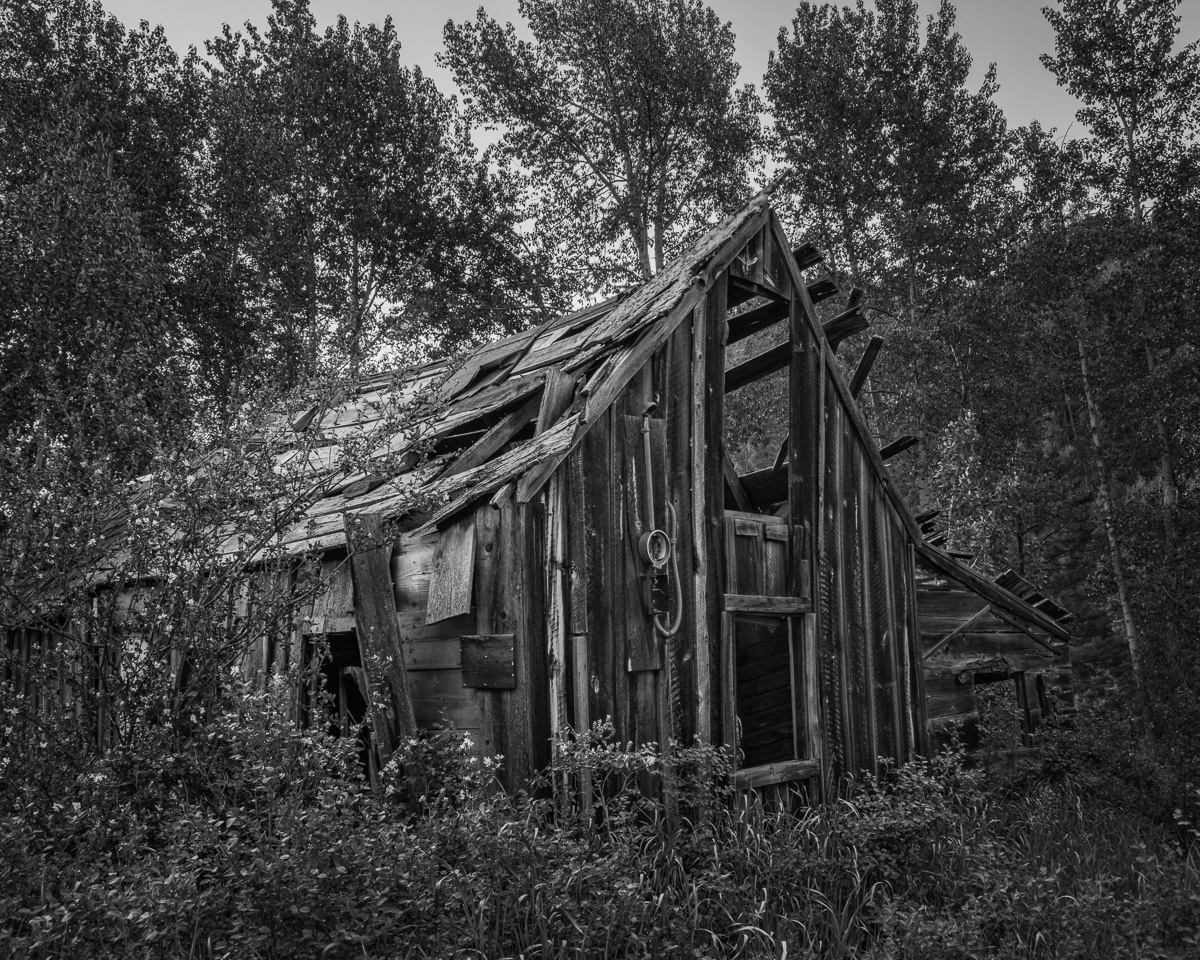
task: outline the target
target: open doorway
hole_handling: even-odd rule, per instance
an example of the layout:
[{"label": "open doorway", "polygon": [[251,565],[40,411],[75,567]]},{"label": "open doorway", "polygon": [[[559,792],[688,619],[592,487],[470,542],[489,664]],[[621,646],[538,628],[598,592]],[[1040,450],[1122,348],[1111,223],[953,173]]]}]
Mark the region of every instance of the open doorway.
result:
[{"label": "open doorway", "polygon": [[359,758],[364,771],[373,775],[373,755],[368,731],[362,726],[368,714],[369,687],[356,632],[350,631],[305,636],[305,662],[315,666],[312,689],[308,691],[302,714],[307,725],[322,723],[331,735],[337,737],[356,736],[359,742]]}]

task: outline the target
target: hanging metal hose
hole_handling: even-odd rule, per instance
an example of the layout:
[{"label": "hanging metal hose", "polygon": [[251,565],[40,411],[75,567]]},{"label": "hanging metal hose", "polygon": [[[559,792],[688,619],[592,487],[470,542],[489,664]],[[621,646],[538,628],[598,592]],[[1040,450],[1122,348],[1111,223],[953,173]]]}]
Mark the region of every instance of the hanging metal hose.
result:
[{"label": "hanging metal hose", "polygon": [[[673,504],[669,503],[666,506],[668,522],[668,538],[671,545],[670,556],[671,572],[668,578],[668,593],[674,597],[676,610],[674,617],[667,626],[661,623],[658,614],[654,614],[654,624],[657,632],[665,638],[673,637],[678,631],[682,622],[683,608],[681,584],[678,562],[678,552],[676,548],[676,539],[678,532],[677,516]],[[670,590],[673,583],[674,591]]]}]

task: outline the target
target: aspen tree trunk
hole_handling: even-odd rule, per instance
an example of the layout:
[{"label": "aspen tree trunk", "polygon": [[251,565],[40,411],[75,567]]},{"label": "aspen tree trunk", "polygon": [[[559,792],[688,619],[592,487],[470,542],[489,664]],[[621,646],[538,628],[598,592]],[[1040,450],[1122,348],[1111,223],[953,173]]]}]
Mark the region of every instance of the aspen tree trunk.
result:
[{"label": "aspen tree trunk", "polygon": [[644,281],[650,279],[653,275],[649,251],[650,237],[650,231],[646,221],[640,218],[636,221],[635,240],[638,250],[639,262]]},{"label": "aspen tree trunk", "polygon": [[[927,391],[922,373],[918,368],[913,379],[915,399],[913,409],[917,411],[916,420],[913,424],[913,433],[920,439],[917,449],[917,492],[919,509],[924,510],[934,508],[936,498],[930,479],[932,472],[930,463],[931,453],[923,411],[927,408]],[[908,291],[907,306],[910,336],[914,336],[917,328],[919,305],[915,258],[909,251],[906,255],[906,267]]]},{"label": "aspen tree trunk", "polygon": [[[1167,413],[1165,407],[1156,414],[1156,431],[1160,449],[1159,470],[1163,515],[1164,537],[1164,555],[1168,575],[1174,575],[1177,558],[1179,493],[1176,480],[1174,459],[1167,419]],[[1149,373],[1153,375],[1157,366],[1154,354],[1149,344],[1144,344]]]},{"label": "aspen tree trunk", "polygon": [[1103,439],[1103,419],[1092,390],[1086,352],[1081,335],[1076,337],[1084,396],[1088,408],[1090,432],[1098,473],[1097,491],[1109,546],[1110,561],[1120,603],[1128,647],[1131,657],[1137,695],[1148,716],[1150,704],[1140,663],[1139,636],[1130,601],[1128,585],[1125,575],[1121,549],[1116,529],[1112,500],[1109,468],[1104,456]]}]

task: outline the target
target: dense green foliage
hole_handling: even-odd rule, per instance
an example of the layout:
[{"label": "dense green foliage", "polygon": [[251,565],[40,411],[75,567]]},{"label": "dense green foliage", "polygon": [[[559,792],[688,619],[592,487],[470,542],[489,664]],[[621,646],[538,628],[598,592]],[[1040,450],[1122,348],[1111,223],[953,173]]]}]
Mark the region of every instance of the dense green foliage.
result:
[{"label": "dense green foliage", "polygon": [[502,27],[481,8],[474,23],[446,24],[444,62],[453,69],[474,120],[501,130],[500,156],[529,172],[538,186],[544,228],[554,231],[565,250],[559,264],[567,270],[572,259],[589,265],[585,277],[593,283],[648,279],[711,214],[730,211],[748,199],[749,171],[756,158],[759,103],[751,87],[737,88],[733,33],[701,0],[520,0],[520,10],[537,42],[522,42],[511,24]]}]

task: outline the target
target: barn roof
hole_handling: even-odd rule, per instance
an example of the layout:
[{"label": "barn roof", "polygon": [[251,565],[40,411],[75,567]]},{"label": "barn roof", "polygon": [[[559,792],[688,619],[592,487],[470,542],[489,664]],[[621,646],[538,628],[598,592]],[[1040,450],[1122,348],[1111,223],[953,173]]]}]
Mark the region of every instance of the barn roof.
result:
[{"label": "barn roof", "polygon": [[[329,548],[344,543],[344,513],[379,513],[384,519],[424,513],[425,526],[437,525],[511,481],[521,480],[520,499],[527,500],[628,383],[678,322],[698,303],[708,276],[723,267],[721,253],[742,248],[749,225],[759,230],[768,211],[766,194],[760,194],[740,211],[713,227],[661,272],[631,292],[487,344],[456,365],[440,361],[417,367],[399,377],[388,375],[364,380],[345,394],[277,415],[262,438],[278,451],[280,466],[327,479],[324,495],[281,535],[287,552]],[[362,469],[345,474],[344,447],[368,441],[370,454],[355,458]],[[420,447],[428,456],[405,456]],[[403,421],[399,429],[391,430],[391,421]]]}]

